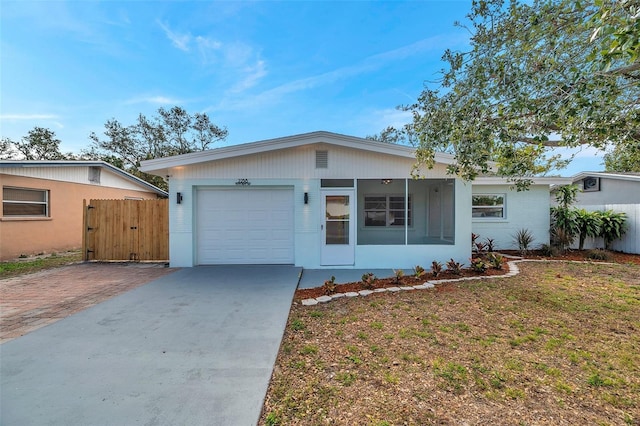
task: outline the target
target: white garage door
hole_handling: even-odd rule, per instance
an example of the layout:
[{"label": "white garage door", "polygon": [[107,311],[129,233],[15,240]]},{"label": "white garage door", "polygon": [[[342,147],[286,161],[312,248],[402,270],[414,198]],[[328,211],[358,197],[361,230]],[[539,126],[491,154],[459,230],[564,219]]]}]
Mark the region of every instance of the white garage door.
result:
[{"label": "white garage door", "polygon": [[294,264],[294,248],[293,189],[283,189],[233,188],[235,189],[203,189],[197,191],[196,231],[198,264]]}]

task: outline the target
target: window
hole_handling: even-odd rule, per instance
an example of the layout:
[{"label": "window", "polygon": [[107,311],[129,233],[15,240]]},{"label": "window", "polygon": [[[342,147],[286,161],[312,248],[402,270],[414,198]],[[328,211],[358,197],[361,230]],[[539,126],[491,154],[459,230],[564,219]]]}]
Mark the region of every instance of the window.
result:
[{"label": "window", "polygon": [[42,190],[21,188],[3,187],[3,216],[18,216],[41,217],[49,217],[49,195],[47,190]]},{"label": "window", "polygon": [[[365,218],[364,222],[366,227],[382,227],[405,226],[405,199],[404,195],[364,195],[364,212]],[[411,195],[409,195],[408,204],[408,226],[411,226],[412,217],[411,212]]]},{"label": "window", "polygon": [[476,194],[472,196],[472,218],[505,218],[505,194]]}]

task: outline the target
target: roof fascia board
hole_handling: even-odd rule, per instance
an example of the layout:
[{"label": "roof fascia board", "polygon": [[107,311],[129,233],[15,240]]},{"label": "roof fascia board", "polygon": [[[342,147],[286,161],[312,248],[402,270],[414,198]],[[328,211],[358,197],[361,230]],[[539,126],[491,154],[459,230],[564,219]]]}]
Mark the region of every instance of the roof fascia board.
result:
[{"label": "roof fascia board", "polygon": [[571,177],[573,183],[577,182],[587,177],[597,177],[613,179],[633,181],[637,181],[640,182],[640,175],[631,175],[621,174],[602,172],[581,172]]},{"label": "roof fascia board", "polygon": [[[356,137],[336,134],[327,132],[316,132],[243,144],[219,148],[206,151],[197,152],[170,157],[148,160],[141,162],[141,170],[147,172],[160,171],[176,167],[184,166],[206,162],[266,152],[322,143],[356,149],[409,158],[415,158],[415,148],[364,139]],[[453,155],[439,153],[435,155],[437,162],[448,164],[453,163]]]},{"label": "roof fascia board", "polygon": [[51,160],[47,161],[31,160],[8,160],[4,161],[0,161],[0,168],[24,168],[47,167],[57,168],[62,167],[100,167],[108,170],[152,191],[161,196],[168,196],[167,192],[109,163],[102,161],[92,161],[82,160],[78,161],[70,160]]},{"label": "roof fascia board", "polygon": [[[527,178],[531,180],[533,185],[568,185],[572,183],[571,178],[557,177],[535,177],[531,178]],[[514,185],[514,183],[507,178],[499,177],[478,177],[471,183],[474,185]]]}]

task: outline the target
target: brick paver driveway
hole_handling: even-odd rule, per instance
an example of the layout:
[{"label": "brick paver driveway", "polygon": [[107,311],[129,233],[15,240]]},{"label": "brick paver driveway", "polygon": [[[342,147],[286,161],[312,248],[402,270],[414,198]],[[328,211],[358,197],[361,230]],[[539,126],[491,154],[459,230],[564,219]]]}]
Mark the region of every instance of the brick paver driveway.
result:
[{"label": "brick paver driveway", "polygon": [[0,344],[52,323],[129,290],[172,272],[177,269],[167,268],[164,264],[146,263],[83,263],[0,280]]}]

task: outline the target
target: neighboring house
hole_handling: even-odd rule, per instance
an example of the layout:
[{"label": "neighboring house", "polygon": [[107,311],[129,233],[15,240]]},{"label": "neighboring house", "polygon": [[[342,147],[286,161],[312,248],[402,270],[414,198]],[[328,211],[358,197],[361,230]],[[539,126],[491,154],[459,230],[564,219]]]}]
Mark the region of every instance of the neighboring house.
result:
[{"label": "neighboring house", "polygon": [[107,163],[99,161],[0,161],[0,186],[2,190],[2,213],[0,217],[0,260],[12,259],[22,255],[55,252],[82,247],[83,199],[153,199],[166,196],[165,192],[150,184]]},{"label": "neighboring house", "polygon": [[536,179],[530,191],[518,193],[503,179],[487,178],[472,184],[448,175],[445,168],[454,162],[449,154],[437,154],[434,168],[421,170],[422,179],[411,179],[411,172],[416,160],[414,148],[325,132],[305,134],[221,148],[177,156],[144,161],[140,169],[169,179],[170,260],[172,267],[217,264],[292,264],[309,268],[335,267],[354,268],[410,268],[419,264],[428,267],[433,260],[445,261],[451,258],[467,264],[471,255],[471,232],[479,232],[484,237],[495,238],[502,248],[514,248],[511,233],[522,227],[529,227],[540,244],[549,241],[549,184],[569,183],[566,179]]},{"label": "neighboring house", "polygon": [[[640,173],[582,172],[572,177],[571,182],[579,187],[579,191],[575,204],[576,207],[588,210],[613,210],[617,212],[624,212],[627,216],[628,229],[622,239],[614,242],[612,248],[623,252],[640,254]],[[585,248],[604,247],[602,239],[595,239],[588,238],[585,243]]]}]

